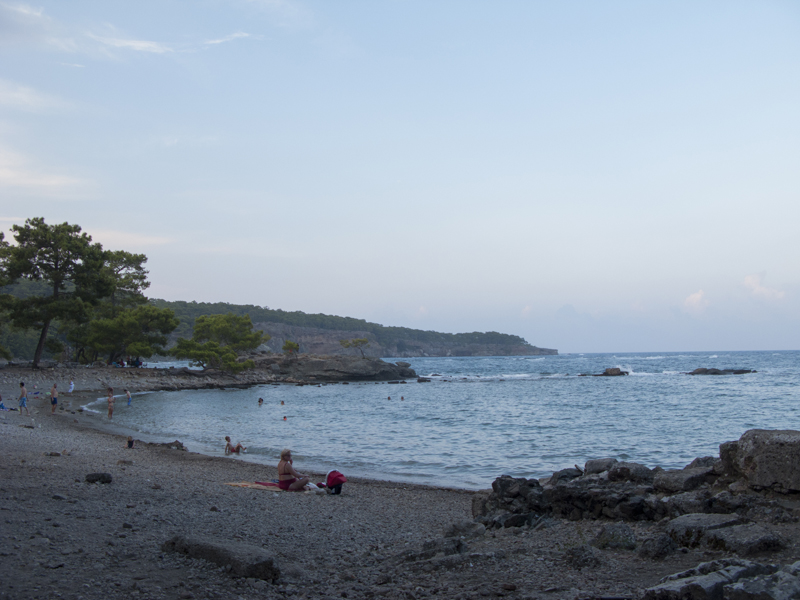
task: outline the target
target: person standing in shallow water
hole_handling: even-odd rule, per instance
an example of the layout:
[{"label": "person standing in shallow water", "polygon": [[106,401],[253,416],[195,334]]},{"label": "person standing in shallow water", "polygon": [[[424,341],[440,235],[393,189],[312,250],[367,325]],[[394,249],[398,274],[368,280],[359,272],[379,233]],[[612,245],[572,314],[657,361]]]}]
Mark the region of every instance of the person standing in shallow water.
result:
[{"label": "person standing in shallow water", "polygon": [[110,421],[113,417],[114,403],[115,401],[113,393],[113,388],[109,387],[108,390],[107,402],[108,404],[108,418]]},{"label": "person standing in shallow water", "polygon": [[125,389],[124,391],[127,397],[127,406],[131,406],[131,400],[132,402],[131,394],[129,390]]}]

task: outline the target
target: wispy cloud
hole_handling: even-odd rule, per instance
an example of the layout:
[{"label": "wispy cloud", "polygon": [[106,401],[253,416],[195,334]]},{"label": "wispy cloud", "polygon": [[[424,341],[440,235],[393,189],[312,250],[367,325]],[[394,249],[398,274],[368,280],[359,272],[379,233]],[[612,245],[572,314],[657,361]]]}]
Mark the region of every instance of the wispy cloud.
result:
[{"label": "wispy cloud", "polygon": [[785,292],[772,288],[764,286],[762,283],[765,273],[747,275],[744,280],[745,287],[749,289],[754,296],[767,299],[781,299],[785,297]]},{"label": "wispy cloud", "polygon": [[0,189],[5,188],[24,189],[41,192],[45,191],[56,192],[69,188],[89,184],[86,180],[69,176],[53,174],[46,169],[38,168],[23,156],[7,149],[0,148]]},{"label": "wispy cloud", "polygon": [[0,106],[34,112],[38,112],[46,109],[64,107],[64,102],[56,98],[38,92],[32,88],[9,81],[0,79]]},{"label": "wispy cloud", "polygon": [[113,37],[100,36],[90,33],[87,36],[105,45],[114,48],[127,49],[142,52],[162,54],[173,52],[173,48],[160,42],[145,40],[126,39]]},{"label": "wispy cloud", "polygon": [[700,290],[690,295],[684,300],[684,306],[687,311],[694,314],[700,314],[710,303],[706,297],[704,290]]},{"label": "wispy cloud", "polygon": [[24,17],[32,18],[41,18],[43,15],[43,9],[31,7],[30,5],[24,4],[13,4],[4,2],[0,2],[0,7]]},{"label": "wispy cloud", "polygon": [[209,40],[204,43],[207,45],[215,45],[233,41],[237,39],[246,38],[251,37],[251,34],[243,32],[237,32],[218,39]]},{"label": "wispy cloud", "polygon": [[76,68],[85,68],[85,65],[76,63],[63,63],[62,61],[61,65],[64,66]]}]

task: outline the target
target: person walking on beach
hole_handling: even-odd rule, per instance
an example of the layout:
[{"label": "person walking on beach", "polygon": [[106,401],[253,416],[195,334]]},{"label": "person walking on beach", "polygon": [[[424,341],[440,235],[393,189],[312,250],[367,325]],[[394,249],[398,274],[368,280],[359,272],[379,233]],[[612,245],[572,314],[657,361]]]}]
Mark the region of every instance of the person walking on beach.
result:
[{"label": "person walking on beach", "polygon": [[131,400],[132,402],[131,394],[129,390],[125,389],[124,391],[127,397],[127,406],[131,406]]},{"label": "person walking on beach", "polygon": [[115,401],[113,393],[113,388],[108,387],[107,391],[108,391],[107,401],[108,405],[108,418],[110,421],[113,417],[114,403]]},{"label": "person walking on beach", "polygon": [[74,381],[72,380],[70,380],[69,388],[67,393],[71,395],[74,389]]},{"label": "person walking on beach", "polygon": [[51,389],[51,415],[55,413],[57,406],[58,400],[58,396],[57,385],[58,384],[54,383]]},{"label": "person walking on beach", "polygon": [[22,413],[22,409],[24,406],[27,416],[31,416],[29,410],[27,406],[27,390],[25,386],[24,382],[20,382],[20,387],[21,389],[19,399],[19,406],[20,416]]}]

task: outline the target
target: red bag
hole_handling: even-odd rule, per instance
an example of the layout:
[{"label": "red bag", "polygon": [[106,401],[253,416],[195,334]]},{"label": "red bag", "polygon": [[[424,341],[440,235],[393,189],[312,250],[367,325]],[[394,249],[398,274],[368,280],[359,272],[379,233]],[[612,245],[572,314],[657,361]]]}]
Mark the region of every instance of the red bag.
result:
[{"label": "red bag", "polygon": [[327,474],[326,481],[326,485],[332,494],[340,494],[342,487],[343,483],[348,482],[346,478],[342,473],[337,470],[332,470]]}]

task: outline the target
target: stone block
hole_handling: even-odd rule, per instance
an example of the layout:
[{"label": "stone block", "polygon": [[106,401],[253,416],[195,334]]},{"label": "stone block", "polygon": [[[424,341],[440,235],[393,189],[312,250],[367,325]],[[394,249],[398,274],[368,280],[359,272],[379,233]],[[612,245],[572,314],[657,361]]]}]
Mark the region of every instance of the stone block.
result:
[{"label": "stone block", "polygon": [[250,577],[273,582],[279,578],[280,572],[277,561],[262,548],[249,543],[209,537],[199,538],[189,538],[177,535],[162,545],[162,551],[179,553],[194,558],[202,559],[222,567],[231,567],[230,572],[234,575],[240,577]]}]

